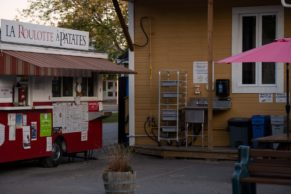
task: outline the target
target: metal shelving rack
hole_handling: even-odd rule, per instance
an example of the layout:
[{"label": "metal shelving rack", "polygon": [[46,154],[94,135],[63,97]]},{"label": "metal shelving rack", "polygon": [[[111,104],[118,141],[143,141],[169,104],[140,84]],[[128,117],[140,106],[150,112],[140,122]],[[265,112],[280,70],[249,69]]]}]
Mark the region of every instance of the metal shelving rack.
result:
[{"label": "metal shelving rack", "polygon": [[158,119],[158,140],[159,142],[163,140],[170,141],[175,141],[179,144],[180,137],[179,139],[180,125],[180,112],[182,108],[186,106],[187,98],[187,72],[175,69],[168,69],[166,70],[159,70],[159,96]]}]

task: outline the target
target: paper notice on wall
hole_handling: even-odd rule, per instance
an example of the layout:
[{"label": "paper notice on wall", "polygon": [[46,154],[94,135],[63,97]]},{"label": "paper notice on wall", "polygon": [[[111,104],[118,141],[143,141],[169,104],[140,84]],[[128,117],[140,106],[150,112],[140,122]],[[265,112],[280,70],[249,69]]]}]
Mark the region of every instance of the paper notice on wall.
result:
[{"label": "paper notice on wall", "polygon": [[31,122],[31,140],[33,141],[37,140],[37,122]]},{"label": "paper notice on wall", "polygon": [[81,131],[81,141],[87,141],[88,139],[88,130],[85,130]]},{"label": "paper notice on wall", "polygon": [[7,122],[9,126],[16,125],[16,114],[14,113],[9,113],[7,117],[8,117],[7,120]]},{"label": "paper notice on wall", "polygon": [[0,145],[1,147],[4,143],[5,139],[5,126],[2,124],[0,124]]},{"label": "paper notice on wall", "polygon": [[259,102],[262,103],[272,103],[273,101],[273,94],[271,93],[260,93],[259,96]]},{"label": "paper notice on wall", "polygon": [[57,103],[54,103],[53,106],[53,127],[56,128],[62,128],[63,124],[63,118],[65,113],[63,112],[62,112],[61,108],[61,104]]},{"label": "paper notice on wall", "polygon": [[193,83],[208,83],[208,62],[206,61],[197,61],[193,62]]},{"label": "paper notice on wall", "polygon": [[12,98],[12,88],[0,88],[0,98]]},{"label": "paper notice on wall", "polygon": [[31,137],[30,130],[30,126],[24,126],[22,127],[23,133],[23,148],[26,149],[30,149],[31,147]]},{"label": "paper notice on wall", "polygon": [[78,105],[70,103],[54,103],[53,106],[53,127],[56,128],[60,128],[63,134],[64,133],[76,132],[80,132],[83,130],[88,130],[88,103],[86,102],[80,102],[82,103]]},{"label": "paper notice on wall", "polygon": [[26,114],[22,114],[22,122],[23,126],[27,126],[27,115]]},{"label": "paper notice on wall", "polygon": [[52,150],[52,137],[46,137],[46,150],[47,152],[51,152]]},{"label": "paper notice on wall", "polygon": [[15,125],[11,125],[10,127],[9,125],[9,141],[15,141],[16,139],[16,130]]},{"label": "paper notice on wall", "polygon": [[276,103],[286,103],[286,96],[287,98],[286,93],[276,93],[276,97],[275,95],[276,101],[275,99]]}]

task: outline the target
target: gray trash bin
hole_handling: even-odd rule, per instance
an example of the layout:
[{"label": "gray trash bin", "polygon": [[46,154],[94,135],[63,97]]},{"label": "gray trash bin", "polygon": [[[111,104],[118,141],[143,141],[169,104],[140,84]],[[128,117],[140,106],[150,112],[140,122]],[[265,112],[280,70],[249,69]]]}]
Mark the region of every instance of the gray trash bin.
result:
[{"label": "gray trash bin", "polygon": [[[286,123],[287,119],[286,116],[282,115],[271,115],[271,121],[272,131],[272,135],[277,135],[284,134],[285,131],[286,133]],[[273,145],[273,149],[277,149],[279,144],[278,143],[274,143]]]},{"label": "gray trash bin", "polygon": [[249,145],[250,136],[250,132],[251,120],[248,118],[232,118],[228,120],[228,127],[230,135],[230,143],[231,147],[236,148],[240,145]]}]

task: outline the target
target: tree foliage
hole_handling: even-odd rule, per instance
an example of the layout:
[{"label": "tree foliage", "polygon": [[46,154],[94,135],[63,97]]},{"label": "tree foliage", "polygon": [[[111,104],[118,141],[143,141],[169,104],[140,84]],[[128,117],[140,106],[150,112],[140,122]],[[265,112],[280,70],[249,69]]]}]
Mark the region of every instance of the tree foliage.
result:
[{"label": "tree foliage", "polygon": [[[27,9],[23,9],[19,19],[26,20],[29,18],[29,22],[34,22],[52,25],[56,25],[59,27],[69,28],[79,30],[89,31],[90,35],[90,39],[97,51],[108,53],[110,58],[114,58],[125,52],[127,45],[120,26],[118,18],[114,10],[111,0],[29,0],[29,5]],[[127,3],[124,1],[119,1],[122,12],[125,17],[127,16]]]}]

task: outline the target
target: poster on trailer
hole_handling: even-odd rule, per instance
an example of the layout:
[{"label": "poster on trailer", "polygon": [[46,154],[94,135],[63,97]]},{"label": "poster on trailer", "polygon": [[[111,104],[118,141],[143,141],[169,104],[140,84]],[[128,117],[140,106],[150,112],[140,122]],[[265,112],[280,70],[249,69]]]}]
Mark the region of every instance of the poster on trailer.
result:
[{"label": "poster on trailer", "polygon": [[0,125],[0,147],[3,143],[4,145],[5,137],[5,125],[1,124]]},{"label": "poster on trailer", "polygon": [[37,122],[31,122],[31,140],[33,141],[37,140]]},{"label": "poster on trailer", "polygon": [[22,127],[23,131],[23,148],[26,149],[30,149],[31,147],[31,137],[30,130],[30,126],[24,126]]}]

